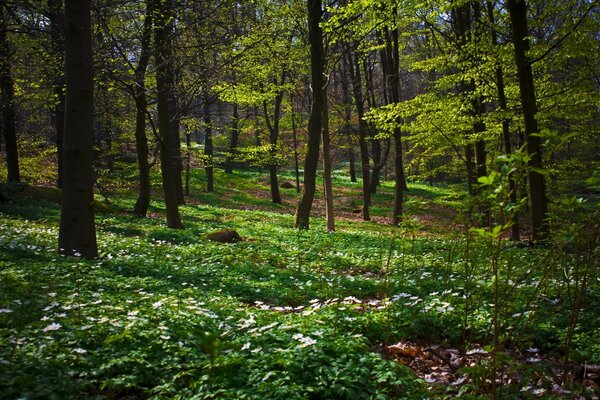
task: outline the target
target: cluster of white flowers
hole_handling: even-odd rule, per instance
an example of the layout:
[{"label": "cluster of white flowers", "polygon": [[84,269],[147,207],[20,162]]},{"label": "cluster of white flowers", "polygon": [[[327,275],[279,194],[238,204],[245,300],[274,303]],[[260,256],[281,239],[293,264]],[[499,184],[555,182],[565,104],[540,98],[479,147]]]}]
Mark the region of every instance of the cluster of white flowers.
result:
[{"label": "cluster of white flowers", "polygon": [[294,335],[293,334],[292,338],[299,341],[300,342],[299,347],[302,348],[306,347],[311,346],[317,343],[317,341],[309,336],[304,336],[303,334],[299,333]]}]

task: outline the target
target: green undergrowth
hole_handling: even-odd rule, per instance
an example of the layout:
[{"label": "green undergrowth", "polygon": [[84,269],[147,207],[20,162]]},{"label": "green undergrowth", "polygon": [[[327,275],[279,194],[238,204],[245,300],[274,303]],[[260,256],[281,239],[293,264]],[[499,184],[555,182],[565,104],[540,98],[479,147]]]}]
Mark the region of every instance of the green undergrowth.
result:
[{"label": "green undergrowth", "polygon": [[[289,213],[231,209],[201,203],[207,198],[199,195],[195,204],[181,207],[185,230],[166,229],[161,202],[152,202],[152,218],[139,219],[126,212],[133,199],[114,200],[96,216],[100,258],[90,261],[56,255],[59,211],[57,202],[17,196],[0,208],[0,398],[74,398],[327,399],[448,398],[454,393],[429,387],[409,369],[376,350],[401,340],[440,344],[465,349],[491,343],[492,283],[489,242],[457,235],[421,236],[418,221],[396,229],[372,222],[340,221],[337,233],[326,233],[323,220],[313,219],[310,232],[293,230],[293,216]],[[561,277],[575,261],[566,254],[555,258],[550,248],[528,249],[505,243],[500,260],[508,274],[501,281],[503,345],[511,349],[539,348],[541,352],[559,354],[570,315],[570,288]],[[600,346],[598,339],[600,295],[597,280],[591,282],[570,350],[572,359],[590,363],[600,363]],[[446,198],[451,206],[452,196],[449,190],[416,185],[410,201],[417,203],[432,198]],[[207,233],[226,228],[236,229],[244,241],[224,245],[206,239]],[[473,385],[463,394],[486,399],[486,393]],[[256,175],[250,174],[241,186],[256,183]]]}]

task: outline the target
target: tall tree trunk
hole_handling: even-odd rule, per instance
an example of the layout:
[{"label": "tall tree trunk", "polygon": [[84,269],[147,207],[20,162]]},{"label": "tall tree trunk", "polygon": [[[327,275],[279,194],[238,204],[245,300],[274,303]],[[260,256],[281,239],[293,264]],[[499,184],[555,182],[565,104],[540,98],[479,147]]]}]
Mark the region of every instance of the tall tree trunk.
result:
[{"label": "tall tree trunk", "polygon": [[309,41],[310,41],[312,98],[312,105],[309,119],[307,149],[304,167],[304,183],[295,217],[295,227],[302,229],[308,229],[311,210],[316,188],[316,175],[319,157],[319,148],[321,136],[323,111],[325,103],[324,80],[324,61],[323,35],[320,25],[322,13],[322,0],[307,0]]},{"label": "tall tree trunk", "polygon": [[167,226],[173,229],[183,229],[179,211],[177,197],[177,190],[174,177],[173,164],[171,160],[173,141],[170,104],[172,100],[173,85],[171,66],[172,59],[169,36],[170,34],[171,0],[153,0],[155,13],[155,50],[156,68],[158,120],[160,139],[160,154],[163,190],[165,199]]},{"label": "tall tree trunk", "polygon": [[7,11],[5,6],[0,6],[0,98],[1,102],[0,106],[1,120],[2,127],[1,131],[5,139],[5,143],[7,170],[7,181],[12,182],[20,182],[20,175],[16,131],[14,93],[14,85],[11,68],[12,53],[7,35],[8,19]]},{"label": "tall tree trunk", "polygon": [[238,144],[240,131],[239,128],[239,120],[238,105],[234,103],[233,105],[231,125],[230,128],[230,141],[229,145],[228,152],[224,165],[224,172],[229,174],[233,173],[233,161],[235,156],[236,150]]},{"label": "tall tree trunk", "polygon": [[354,95],[355,107],[356,107],[359,120],[359,145],[361,162],[363,199],[363,220],[367,221],[371,219],[369,211],[371,202],[370,189],[370,175],[369,154],[367,142],[368,128],[366,121],[364,119],[364,100],[362,90],[362,82],[357,53],[353,56],[352,51],[347,51],[348,63],[348,70],[352,78],[352,84]]},{"label": "tall tree trunk", "polygon": [[212,124],[210,110],[211,100],[207,90],[204,95],[204,113],[205,135],[205,147],[204,151],[206,164],[205,167],[205,171],[207,182],[207,189],[206,189],[209,193],[214,191],[214,178],[213,151]]},{"label": "tall tree trunk", "polygon": [[[175,116],[171,118],[171,130],[172,138],[171,159],[176,191],[177,197],[177,201],[179,205],[185,205],[185,201],[182,176],[183,174],[183,161],[181,153],[180,121],[178,105],[177,104],[176,96],[174,95],[171,101],[170,106],[172,107],[171,114]],[[172,91],[175,95],[175,90]],[[173,88],[175,86],[173,81]]]},{"label": "tall tree trunk", "polygon": [[146,217],[150,201],[150,167],[148,159],[148,144],[146,134],[146,126],[147,104],[145,85],[145,78],[150,56],[150,45],[152,30],[152,1],[148,1],[146,7],[146,14],[144,19],[139,62],[135,71],[135,86],[134,91],[136,107],[136,122],[135,133],[137,160],[138,160],[139,182],[138,196],[134,208],[134,214],[141,217]]},{"label": "tall tree trunk", "polygon": [[94,181],[93,158],[93,118],[94,112],[93,97],[94,93],[91,24],[91,0],[65,0],[66,73],[67,99],[65,115],[64,154],[64,176],[62,192],[60,222],[58,243],[59,253],[66,255],[80,255],[86,258],[94,258],[98,256],[95,228],[93,204],[93,187]]},{"label": "tall tree trunk", "polygon": [[[507,101],[505,92],[504,75],[502,65],[498,64],[495,71],[498,100],[500,109],[505,112],[507,111]],[[510,123],[509,119],[505,117],[502,121],[502,132],[504,147],[506,154],[512,154],[512,147],[510,129]],[[488,0],[487,5],[488,16],[491,27],[491,38],[493,47],[498,45],[497,34],[494,26],[495,22],[494,13],[494,6],[492,2]],[[511,222],[511,240],[516,241],[520,241],[520,227],[518,214],[515,214]],[[510,172],[509,177],[510,200],[512,204],[517,204],[517,192],[516,183],[514,179],[514,174]]]},{"label": "tall tree trunk", "polygon": [[349,84],[347,77],[349,74],[348,68],[343,63],[341,72],[342,80],[342,95],[345,111],[344,117],[345,133],[347,137],[348,145],[349,171],[351,182],[357,182],[356,176],[355,157],[352,138],[351,119],[351,95],[349,89]]},{"label": "tall tree trunk", "polygon": [[525,0],[507,0],[507,6],[510,17],[515,55],[515,60],[517,68],[522,108],[525,125],[526,147],[530,157],[528,177],[529,183],[530,206],[533,240],[543,240],[548,236],[547,213],[547,201],[544,176],[539,171],[543,168],[542,155],[542,144],[541,139],[538,135],[539,129],[536,117],[537,110],[534,81],[531,64],[528,59],[527,54],[529,47],[529,37],[526,5]]},{"label": "tall tree trunk", "polygon": [[[407,187],[404,169],[402,138],[402,133],[399,127],[395,127],[393,132],[394,144],[394,166],[395,178],[393,224],[397,225],[401,222],[403,215],[403,203],[404,199],[403,194]],[[386,77],[389,82],[389,96],[392,103],[400,103],[400,97],[399,60],[399,46],[398,29],[396,28],[390,31],[386,29],[384,32],[386,40],[386,49],[387,67],[385,68],[387,77]]]},{"label": "tall tree trunk", "polygon": [[57,187],[62,188],[63,172],[63,144],[64,128],[65,106],[65,88],[64,65],[64,55],[65,51],[64,34],[65,25],[64,21],[63,0],[48,0],[48,18],[50,22],[50,36],[53,50],[57,63],[57,68],[52,83],[55,102],[52,117],[52,122],[55,128],[57,151]]},{"label": "tall tree trunk", "polygon": [[296,182],[296,192],[300,194],[300,176],[299,171],[298,148],[298,142],[296,125],[295,120],[294,105],[293,94],[290,94],[291,113],[292,123],[293,138],[294,154],[294,162]]},{"label": "tall tree trunk", "polygon": [[[272,202],[276,204],[281,204],[281,198],[279,188],[277,172],[278,167],[276,162],[277,152],[277,147],[279,135],[279,125],[281,113],[281,107],[284,93],[280,90],[276,95],[274,102],[273,122],[270,118],[268,110],[267,101],[263,101],[263,110],[265,119],[269,132],[269,140],[270,148],[269,153],[270,163],[268,167],[270,178],[270,187]],[[286,74],[284,70],[281,77],[281,85],[285,84]]]},{"label": "tall tree trunk", "polygon": [[325,91],[325,101],[323,109],[323,127],[322,132],[323,154],[323,172],[324,190],[326,209],[327,230],[330,232],[335,232],[335,217],[333,199],[332,169],[329,124],[329,114],[326,93]]}]

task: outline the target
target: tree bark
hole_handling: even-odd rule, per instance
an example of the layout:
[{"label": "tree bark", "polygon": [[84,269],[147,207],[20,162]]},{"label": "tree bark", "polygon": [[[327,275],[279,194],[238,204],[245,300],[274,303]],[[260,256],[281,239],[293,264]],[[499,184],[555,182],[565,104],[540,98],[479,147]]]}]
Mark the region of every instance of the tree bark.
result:
[{"label": "tree bark", "polygon": [[545,240],[548,234],[547,217],[547,201],[544,176],[539,171],[543,168],[542,155],[542,145],[541,138],[537,135],[539,131],[538,123],[536,118],[537,108],[535,93],[535,87],[532,68],[527,56],[529,49],[529,36],[527,18],[527,12],[525,0],[507,0],[507,6],[510,17],[514,48],[519,84],[522,109],[525,125],[526,148],[530,158],[528,176],[529,184],[530,208],[533,240]]},{"label": "tree bark", "polygon": [[[406,180],[404,170],[403,159],[402,133],[399,127],[395,127],[393,132],[394,144],[394,166],[395,178],[393,223],[394,225],[398,225],[402,221],[403,213],[403,202],[404,200],[403,193],[407,188]],[[386,81],[389,81],[389,96],[392,103],[396,103],[400,102],[399,56],[399,44],[398,29],[396,28],[391,31],[387,30],[384,31],[386,44],[386,51],[387,65],[385,68]]]},{"label": "tree bark", "polygon": [[173,141],[170,103],[172,99],[173,84],[171,66],[171,50],[169,46],[171,1],[154,0],[155,27],[154,31],[155,41],[156,74],[157,86],[157,98],[158,120],[160,139],[160,155],[163,191],[165,199],[167,226],[173,229],[183,229],[179,212],[172,160],[171,160]]},{"label": "tree bark", "polygon": [[370,220],[370,206],[371,202],[370,189],[370,175],[369,154],[367,142],[368,128],[366,121],[364,119],[364,100],[362,90],[362,82],[358,59],[358,55],[353,55],[351,51],[347,51],[348,63],[348,70],[352,78],[352,83],[355,105],[359,120],[359,146],[361,162],[363,197],[363,220],[367,221]]},{"label": "tree bark", "polygon": [[7,181],[12,182],[20,182],[20,174],[17,143],[15,115],[14,90],[14,85],[11,68],[12,51],[7,37],[8,17],[7,12],[4,6],[0,6],[0,98],[1,102],[0,106],[1,120],[2,127],[1,131],[5,139],[6,160],[7,168]]},{"label": "tree bark", "polygon": [[[500,109],[506,112],[508,108],[505,91],[504,76],[502,65],[498,64],[495,71],[498,100]],[[510,122],[508,118],[504,118],[502,122],[503,142],[506,154],[512,154],[512,147],[510,129]],[[487,1],[487,6],[488,16],[491,26],[491,38],[493,47],[498,45],[497,34],[494,26],[495,22],[494,13],[494,7],[491,1]],[[511,224],[511,240],[516,241],[520,241],[520,227],[518,214],[515,214],[512,219]],[[516,183],[514,179],[514,173],[509,173],[509,188],[510,192],[509,196],[512,204],[517,204],[517,192]]]},{"label": "tree bark", "polygon": [[205,157],[205,171],[207,182],[207,187],[206,191],[210,193],[214,191],[214,172],[213,157],[214,155],[212,135],[212,124],[210,110],[211,101],[209,94],[205,91],[204,98],[204,113],[205,135],[205,147],[204,151]]},{"label": "tree bark", "polygon": [[64,128],[65,106],[65,88],[64,65],[64,55],[65,51],[64,34],[65,24],[63,6],[61,0],[48,0],[48,18],[50,22],[50,34],[53,51],[56,57],[57,65],[56,75],[52,82],[54,98],[55,103],[52,117],[52,122],[55,128],[57,151],[57,187],[62,188],[63,172],[63,144]]},{"label": "tree bark", "polygon": [[66,71],[67,101],[65,115],[64,156],[64,176],[62,192],[60,222],[58,243],[59,253],[66,255],[80,255],[86,258],[94,258],[98,256],[95,228],[93,205],[93,186],[94,182],[93,155],[94,128],[93,123],[94,108],[93,101],[94,90],[91,25],[91,0],[65,0],[66,52]]},{"label": "tree bark", "polygon": [[321,136],[323,111],[325,103],[324,80],[324,60],[323,35],[320,25],[322,13],[322,0],[307,0],[309,41],[310,43],[311,65],[312,103],[311,111],[309,119],[307,149],[304,165],[304,183],[295,217],[295,227],[302,229],[308,229],[311,210],[316,188],[316,175],[319,157],[319,148]]},{"label": "tree bark", "polygon": [[224,165],[224,172],[229,174],[233,173],[233,161],[237,147],[239,139],[240,130],[239,129],[239,120],[238,105],[233,103],[232,117],[230,131],[230,141],[229,145],[228,152]]},{"label": "tree bark", "polygon": [[298,142],[296,125],[295,120],[293,95],[291,93],[290,96],[291,111],[292,123],[293,138],[294,154],[294,162],[296,182],[296,193],[300,193],[301,188],[300,187],[299,160],[298,159]]},{"label": "tree bark", "polygon": [[[273,121],[270,120],[267,104],[267,100],[263,101],[263,110],[266,124],[269,131],[269,142],[270,146],[269,155],[270,161],[268,166],[270,178],[270,187],[272,202],[276,204],[281,204],[281,198],[279,188],[277,172],[278,167],[276,162],[278,138],[279,138],[279,125],[281,114],[281,107],[284,94],[283,91],[278,91],[274,100]],[[281,85],[285,84],[286,74],[284,70],[281,77]]]},{"label": "tree bark", "polygon": [[333,198],[332,169],[329,124],[329,116],[326,91],[325,93],[325,102],[323,108],[323,126],[322,133],[323,155],[323,172],[324,190],[326,209],[326,219],[328,232],[335,232],[335,216]]},{"label": "tree bark", "polygon": [[152,30],[152,1],[148,1],[146,7],[146,14],[144,19],[139,62],[134,73],[135,75],[135,86],[134,90],[136,107],[136,119],[135,136],[139,175],[139,184],[138,195],[134,209],[134,214],[141,217],[146,217],[150,201],[150,167],[148,159],[148,145],[146,133],[147,99],[146,100],[145,80],[146,72],[150,56],[150,45]]}]

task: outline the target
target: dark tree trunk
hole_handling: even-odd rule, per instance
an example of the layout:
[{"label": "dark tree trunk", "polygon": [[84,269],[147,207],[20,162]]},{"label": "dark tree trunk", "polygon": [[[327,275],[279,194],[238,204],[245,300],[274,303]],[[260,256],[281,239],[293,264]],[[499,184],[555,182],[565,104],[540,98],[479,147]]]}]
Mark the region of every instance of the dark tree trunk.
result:
[{"label": "dark tree trunk", "polygon": [[321,136],[323,111],[325,104],[324,79],[324,55],[322,30],[320,26],[322,11],[322,0],[307,0],[308,12],[308,25],[311,59],[312,105],[309,120],[307,150],[304,166],[304,184],[295,217],[295,227],[308,230],[310,214],[316,189],[316,175],[319,157],[319,148]]},{"label": "dark tree trunk", "polygon": [[240,131],[239,128],[239,122],[238,105],[233,103],[233,109],[232,113],[230,140],[228,152],[224,165],[224,172],[229,174],[233,173],[233,161],[235,156],[236,150],[238,144]]},{"label": "dark tree trunk", "polygon": [[[279,125],[281,113],[281,107],[284,93],[280,90],[276,95],[274,102],[273,121],[270,119],[268,110],[267,101],[263,101],[263,110],[266,124],[269,131],[269,140],[270,148],[269,153],[270,162],[268,167],[270,178],[270,187],[272,202],[276,204],[281,204],[281,198],[279,188],[277,172],[278,166],[276,162],[277,152],[277,147],[279,135]],[[283,85],[286,79],[286,74],[285,70],[282,74],[280,84]]]},{"label": "dark tree trunk", "polygon": [[350,147],[348,148],[349,166],[350,181],[354,183],[357,182],[356,174],[355,161],[355,156],[354,149],[352,145],[352,143],[350,143]]},{"label": "dark tree trunk", "polygon": [[207,189],[206,189],[209,193],[214,191],[214,177],[213,154],[212,125],[210,110],[211,100],[209,94],[205,92],[204,97],[204,113],[205,135],[205,147],[204,151],[206,164],[205,167],[205,171],[207,182]]},{"label": "dark tree trunk", "polygon": [[367,221],[371,219],[369,211],[371,202],[370,189],[370,174],[369,155],[367,141],[368,127],[364,118],[364,100],[362,90],[362,82],[361,73],[359,68],[358,55],[353,56],[352,51],[347,51],[348,63],[348,70],[352,78],[352,83],[355,105],[359,120],[359,144],[361,163],[363,198],[363,220]]},{"label": "dark tree trunk", "polygon": [[323,110],[323,127],[322,132],[323,154],[323,173],[324,189],[326,208],[326,214],[327,228],[328,232],[335,232],[335,217],[333,200],[332,171],[331,152],[329,126],[329,114],[326,91],[325,93],[325,100]]},{"label": "dark tree trunk", "polygon": [[[505,91],[504,76],[502,66],[499,64],[496,68],[495,72],[498,98],[500,109],[506,112],[507,110],[507,101]],[[506,154],[512,154],[512,147],[510,129],[510,122],[508,118],[504,118],[502,122],[503,141]],[[494,28],[495,21],[494,16],[494,7],[492,2],[488,0],[487,5],[488,17],[492,27],[491,32],[492,46],[498,46],[497,34]],[[511,222],[511,240],[516,241],[520,241],[520,228],[518,214],[515,214]],[[517,204],[517,190],[513,172],[509,176],[509,180],[510,200],[512,204]]]},{"label": "dark tree trunk", "polygon": [[[385,29],[386,54],[387,64],[384,70],[385,71],[386,79],[389,83],[388,89],[390,99],[392,103],[399,103],[400,101],[399,53],[399,44],[398,29],[396,28],[391,31]],[[403,213],[403,193],[407,188],[406,180],[404,170],[402,138],[402,133],[399,127],[395,127],[393,132],[394,144],[394,166],[395,178],[393,224],[397,225],[402,221]]]},{"label": "dark tree trunk", "polygon": [[1,131],[5,139],[5,143],[7,170],[7,181],[12,182],[20,182],[20,175],[16,131],[14,93],[14,85],[11,68],[12,51],[7,36],[8,18],[6,10],[4,6],[0,6],[0,98],[1,102],[0,107],[1,121],[2,127]]},{"label": "dark tree trunk", "polygon": [[540,132],[536,118],[537,108],[536,102],[534,81],[531,64],[528,59],[527,54],[529,47],[529,36],[527,20],[527,13],[525,0],[507,0],[507,6],[510,17],[515,55],[525,127],[526,147],[531,160],[529,164],[530,168],[528,173],[531,217],[533,240],[544,240],[548,235],[547,216],[547,201],[544,176],[538,171],[543,168],[542,155],[542,145],[541,138],[536,135]]},{"label": "dark tree trunk", "polygon": [[348,145],[349,171],[351,182],[357,182],[355,163],[355,157],[352,138],[351,119],[351,95],[349,89],[349,83],[347,79],[349,72],[346,65],[341,72],[342,80],[342,93],[345,110],[344,119],[345,129],[345,133],[347,137]]},{"label": "dark tree trunk", "polygon": [[290,95],[291,110],[292,124],[293,137],[294,153],[294,163],[295,169],[296,185],[296,189],[297,193],[300,193],[300,176],[299,171],[298,148],[298,142],[296,126],[295,120],[294,107],[293,95]]},{"label": "dark tree trunk", "polygon": [[66,72],[67,100],[65,116],[64,153],[64,172],[58,245],[60,253],[66,255],[80,255],[86,258],[94,258],[98,256],[95,228],[93,205],[93,187],[94,181],[93,158],[93,117],[94,113],[93,98],[94,91],[91,28],[91,0],[65,0],[66,52]]},{"label": "dark tree trunk", "polygon": [[150,201],[150,167],[148,159],[148,144],[146,134],[146,126],[147,104],[145,86],[145,78],[150,56],[150,45],[152,30],[152,1],[148,1],[144,21],[140,55],[140,59],[135,71],[135,88],[134,88],[136,107],[136,119],[135,136],[139,175],[139,186],[138,197],[133,211],[135,215],[142,217],[146,216]]},{"label": "dark tree trunk", "polygon": [[172,127],[170,104],[172,100],[173,84],[171,65],[172,58],[169,37],[171,33],[170,26],[171,1],[153,0],[155,13],[155,50],[156,68],[158,120],[160,139],[160,155],[162,178],[162,183],[165,200],[167,223],[168,228],[179,229],[183,228],[179,212],[173,166],[171,159],[174,134],[170,131]]},{"label": "dark tree trunk", "polygon": [[[183,161],[181,153],[180,119],[178,116],[172,119],[172,125],[171,129],[173,145],[171,151],[172,154],[171,159],[175,182],[175,186],[177,194],[177,201],[179,205],[185,205],[185,201],[182,176],[183,174]],[[171,103],[172,110],[171,112],[177,115],[179,111],[177,107],[175,98],[174,97]]]},{"label": "dark tree trunk", "polygon": [[65,92],[64,61],[65,46],[64,41],[64,14],[62,0],[48,0],[48,18],[50,22],[50,34],[53,51],[56,57],[57,67],[52,84],[55,104],[52,117],[52,122],[55,128],[57,151],[57,187],[62,188],[63,170],[63,144],[64,128],[65,106]]}]

